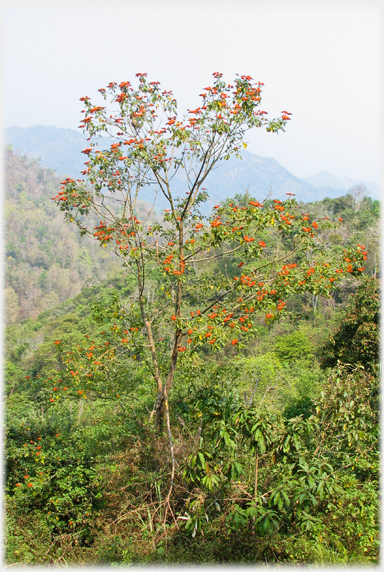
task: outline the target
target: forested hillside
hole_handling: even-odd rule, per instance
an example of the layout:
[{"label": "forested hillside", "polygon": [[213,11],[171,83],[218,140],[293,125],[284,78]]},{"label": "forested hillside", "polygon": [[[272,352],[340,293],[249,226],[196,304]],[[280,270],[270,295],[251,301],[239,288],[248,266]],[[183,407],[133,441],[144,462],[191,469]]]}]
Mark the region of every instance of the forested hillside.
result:
[{"label": "forested hillside", "polygon": [[[76,228],[68,225],[52,199],[61,184],[53,172],[8,150],[6,158],[6,291],[7,328],[5,336],[6,452],[6,557],[8,564],[88,564],[265,562],[269,563],[366,564],[378,562],[378,467],[378,329],[380,264],[379,255],[380,203],[365,197],[358,209],[352,195],[297,205],[310,220],[328,219],[343,222],[326,233],[330,259],[357,243],[366,250],[364,276],[345,275],[332,295],[290,293],[286,315],[270,322],[261,311],[255,319],[255,334],[242,343],[215,349],[201,344],[193,354],[182,357],[169,402],[176,472],[171,497],[169,493],[171,467],[167,434],[155,439],[153,413],[156,396],[139,317],[128,319],[129,306],[136,295],[136,283],[108,249],[79,236]],[[220,259],[206,262],[204,273],[207,289],[224,266]],[[250,194],[223,201],[223,208],[244,208],[256,200]],[[227,254],[225,270],[233,277],[240,261]],[[159,277],[152,276],[145,295],[155,297]],[[169,330],[163,329],[164,349],[169,346]],[[124,344],[137,334],[134,351]],[[194,308],[193,290],[188,300],[190,311]],[[78,372],[91,381],[79,381]],[[291,248],[287,240],[280,248]]]},{"label": "forested hillside", "polygon": [[[7,148],[5,163],[5,202],[4,206],[6,241],[6,279],[5,302],[8,321],[12,323],[21,319],[37,316],[40,312],[80,293],[82,287],[101,283],[110,274],[111,278],[121,265],[109,251],[103,249],[88,239],[81,240],[75,229],[64,222],[63,217],[52,202],[52,197],[57,193],[61,181],[52,170],[41,167],[37,160],[15,154],[11,148]],[[314,215],[323,216],[325,212],[346,216],[349,224],[342,234],[336,234],[330,239],[336,244],[343,244],[347,234],[358,232],[362,242],[367,242],[367,248],[373,247],[374,255],[369,263],[371,272],[377,264],[379,202],[365,196],[360,213],[356,212],[352,195],[336,199],[326,199],[310,207]],[[144,213],[149,207],[139,200],[137,207],[138,214]]]},{"label": "forested hillside", "polygon": [[[37,160],[16,154],[8,147],[5,158],[5,201],[4,205],[6,265],[5,280],[5,304],[8,322],[13,323],[29,317],[36,318],[39,313],[79,294],[83,286],[99,284],[114,273],[121,266],[111,253],[88,239],[81,240],[77,231],[66,223],[51,198],[59,191],[61,179],[51,170],[41,167]],[[146,205],[139,201],[137,208],[139,214],[145,211]],[[95,225],[100,222],[95,219]]]}]

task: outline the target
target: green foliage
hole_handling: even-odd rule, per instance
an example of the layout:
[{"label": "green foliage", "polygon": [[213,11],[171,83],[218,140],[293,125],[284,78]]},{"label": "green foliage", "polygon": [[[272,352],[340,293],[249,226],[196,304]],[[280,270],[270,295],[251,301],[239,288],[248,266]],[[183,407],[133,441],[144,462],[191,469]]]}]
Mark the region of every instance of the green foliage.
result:
[{"label": "green foliage", "polygon": [[[199,178],[190,186],[187,197],[174,202],[162,218],[133,210],[129,198],[141,189],[143,172],[159,184],[175,169],[204,164],[207,169],[236,152],[247,128],[263,124],[273,131],[283,128],[288,118],[265,123],[255,112],[259,100],[249,100],[250,78],[238,78],[235,88],[225,85],[219,73],[203,98],[205,104],[185,126],[175,118],[176,101],[140,74],[137,91],[128,84],[110,84],[108,94],[120,109],[121,117],[107,116],[103,107],[94,107],[86,97],[84,122],[91,136],[116,128],[124,139],[99,153],[92,146],[83,151],[89,160],[85,173],[94,187],[67,179],[55,198],[70,221],[74,218],[83,234],[89,231],[103,247],[97,251],[76,245],[78,240],[65,232],[66,248],[54,241],[61,228],[44,199],[57,183],[47,171],[8,152],[9,197],[5,215],[9,230],[6,299],[9,325],[5,336],[7,564],[103,564],[221,562],[320,564],[367,564],[377,562],[379,498],[378,280],[366,277],[360,287],[356,282],[363,272],[376,276],[379,263],[377,244],[378,205],[365,198],[358,204],[351,195],[307,205],[291,200],[258,202],[247,194],[217,205],[207,223],[199,211],[207,195]],[[83,217],[102,196],[108,222]],[[163,129],[153,130],[153,105],[158,103],[167,121]],[[128,191],[126,209],[113,209],[110,194]],[[154,433],[154,417],[164,403],[166,431]],[[121,257],[125,269],[117,268],[104,253],[106,243]],[[145,125],[152,129],[148,138],[138,136]],[[319,350],[336,325],[334,336]],[[225,141],[223,154],[215,145]],[[349,293],[354,298],[345,312]],[[159,380],[168,384],[165,393]]]},{"label": "green foliage", "polygon": [[373,370],[378,362],[379,311],[380,297],[379,280],[372,278],[367,278],[358,288],[337,330],[325,345],[323,349],[323,366],[328,367],[333,367],[339,362],[353,364],[361,364],[368,370]]},{"label": "green foliage", "polygon": [[[253,464],[244,454],[244,450],[253,451],[260,459],[258,470],[258,489],[253,500],[240,504],[232,500],[234,493],[227,487],[226,498],[220,505],[230,529],[237,530],[252,527],[260,536],[267,535],[272,544],[276,529],[285,534],[285,558],[295,557],[297,561],[348,562],[373,558],[378,544],[377,531],[378,501],[376,494],[378,483],[378,426],[377,421],[378,405],[374,379],[358,369],[350,373],[345,369],[339,369],[324,387],[324,394],[315,406],[313,415],[305,419],[272,420],[267,410],[260,417],[254,409],[245,409],[238,404],[238,411],[226,424],[226,432],[235,434],[243,455],[242,470],[235,478],[246,477]],[[186,519],[187,529],[196,532],[209,527],[204,521],[204,514],[213,518],[213,513],[208,510],[214,503],[214,499],[226,495],[222,487],[220,493],[208,490],[204,502],[205,514],[200,500],[199,515]],[[213,416],[211,430],[216,426],[216,435],[220,440],[220,430]],[[348,525],[345,529],[340,514],[348,514]],[[316,553],[309,556],[308,547],[317,545]],[[306,547],[302,552],[297,552],[301,541]],[[236,449],[232,446],[226,449],[232,456]],[[199,451],[192,459],[199,459]]]},{"label": "green foliage", "polygon": [[276,338],[273,351],[282,362],[293,362],[299,360],[303,360],[308,361],[313,360],[314,354],[314,349],[310,341],[304,332],[297,330],[294,333]]},{"label": "green foliage", "polygon": [[[282,325],[262,329],[265,340],[264,354],[254,356],[252,339],[242,352],[234,347],[232,355],[202,353],[182,362],[175,381],[172,422],[177,431],[178,487],[171,503],[179,528],[167,516],[167,546],[161,541],[166,507],[168,464],[159,463],[162,453],[152,449],[146,427],[153,401],[147,396],[151,381],[142,355],[133,367],[128,356],[121,356],[116,373],[105,382],[106,369],[100,368],[93,382],[105,396],[87,390],[87,401],[75,391],[48,408],[50,378],[58,364],[62,380],[67,369],[51,339],[61,339],[73,351],[77,345],[115,343],[114,325],[125,327],[120,298],[127,284],[116,277],[117,290],[93,288],[57,309],[56,318],[49,313],[11,329],[7,335],[7,450],[7,562],[46,563],[63,557],[82,563],[92,554],[93,562],[188,562],[192,560],[191,541],[203,562],[254,561],[310,563],[368,563],[378,558],[378,395],[376,378],[361,369],[351,371],[341,367],[328,377],[318,369],[312,330],[306,323],[287,335]],[[117,535],[107,535],[94,524],[108,515],[119,486],[124,489],[120,507],[130,498],[130,519]],[[45,535],[41,543],[19,531],[35,527]],[[116,379],[125,398],[106,396]],[[80,365],[88,360],[77,350],[71,358]],[[126,446],[130,461],[113,461],[113,455],[124,454]],[[217,549],[223,536],[231,548],[230,552]],[[152,537],[156,548],[147,552],[144,547]],[[368,321],[375,312],[368,309],[363,314]],[[255,488],[255,463],[258,458],[257,485]],[[285,360],[292,346],[294,358]],[[57,541],[65,535],[69,545]],[[148,499],[157,499],[154,510]],[[266,392],[271,385],[277,389]]]},{"label": "green foliage", "polygon": [[97,489],[99,480],[94,467],[93,451],[84,446],[83,431],[76,427],[75,416],[66,411],[38,418],[31,415],[25,418],[12,419],[7,428],[7,469],[8,475],[7,492],[15,505],[24,515],[35,509],[46,513],[48,523],[54,526],[56,530],[66,530],[70,527],[90,522],[92,508],[97,508],[99,495]]}]

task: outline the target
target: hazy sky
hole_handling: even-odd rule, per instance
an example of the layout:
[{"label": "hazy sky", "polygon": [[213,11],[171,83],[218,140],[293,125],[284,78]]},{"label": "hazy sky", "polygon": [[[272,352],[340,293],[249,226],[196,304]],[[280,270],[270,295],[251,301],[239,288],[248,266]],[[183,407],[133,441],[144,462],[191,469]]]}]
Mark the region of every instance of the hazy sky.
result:
[{"label": "hazy sky", "polygon": [[236,73],[249,75],[265,84],[262,106],[272,118],[285,109],[293,114],[286,133],[276,135],[256,130],[248,134],[249,150],[263,156],[272,157],[297,176],[304,177],[326,170],[339,176],[366,179],[377,183],[380,179],[381,133],[383,128],[381,70],[383,63],[382,27],[383,15],[380,1],[298,1],[218,0],[194,1],[97,1],[57,2],[8,0],[3,7],[3,123],[5,127],[16,125],[25,127],[39,124],[76,129],[79,123],[81,106],[79,99],[82,95],[94,96],[97,90],[111,81],[133,80],[136,72],[148,72],[151,80],[159,80],[165,89],[172,89],[182,111],[197,105],[203,87],[210,84],[212,72],[221,71],[228,82],[233,81]]}]

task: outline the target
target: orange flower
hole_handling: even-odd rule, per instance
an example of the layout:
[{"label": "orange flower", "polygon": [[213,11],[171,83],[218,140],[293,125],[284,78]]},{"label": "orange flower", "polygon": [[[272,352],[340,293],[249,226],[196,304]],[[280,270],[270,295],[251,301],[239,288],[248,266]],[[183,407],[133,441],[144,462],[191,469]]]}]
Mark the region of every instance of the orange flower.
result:
[{"label": "orange flower", "polygon": [[234,345],[236,345],[238,343],[238,339],[233,339],[235,340],[232,340],[231,344]]},{"label": "orange flower", "polygon": [[32,487],[34,485],[32,483],[28,483],[28,487]]},{"label": "orange flower", "polygon": [[58,340],[53,343],[56,345],[57,345],[61,343],[61,342],[62,341]]},{"label": "orange flower", "polygon": [[175,315],[172,315],[171,319],[174,320],[176,320],[177,319]]},{"label": "orange flower", "polygon": [[337,219],[341,222],[343,221],[343,218],[341,218]]},{"label": "orange flower", "polygon": [[259,246],[263,248],[267,246],[266,245],[264,241],[261,241],[257,244],[259,244]]}]

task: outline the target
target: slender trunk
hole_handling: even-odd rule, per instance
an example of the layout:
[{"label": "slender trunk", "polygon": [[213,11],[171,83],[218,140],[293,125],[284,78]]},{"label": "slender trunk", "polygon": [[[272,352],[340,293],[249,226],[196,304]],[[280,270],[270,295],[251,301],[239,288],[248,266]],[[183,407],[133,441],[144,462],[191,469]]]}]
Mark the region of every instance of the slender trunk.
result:
[{"label": "slender trunk", "polygon": [[163,431],[163,417],[164,403],[165,397],[163,391],[159,391],[157,397],[155,411],[156,409],[156,435],[157,437],[161,435]]},{"label": "slender trunk", "polygon": [[165,398],[164,403],[165,414],[166,420],[167,430],[169,441],[170,450],[171,456],[172,467],[171,480],[170,489],[168,495],[168,501],[173,487],[175,470],[175,461],[173,444],[171,432],[169,412],[169,407],[167,398]]},{"label": "slender trunk", "polygon": [[260,381],[259,379],[256,379],[255,382],[251,396],[248,406],[249,407],[253,406],[252,405],[253,400],[255,393]]},{"label": "slender trunk", "polygon": [[[179,347],[182,339],[182,330],[178,327],[175,332],[174,337],[169,368],[164,387],[159,388],[156,406],[156,430],[157,434],[161,434],[162,430],[162,422],[164,415],[164,408],[174,377],[177,363]],[[183,223],[182,219],[179,223],[179,271],[184,270],[184,244]],[[180,317],[181,313],[182,291],[182,281],[179,279],[176,294],[174,314],[177,321]]]},{"label": "slender trunk", "polygon": [[163,405],[164,401],[164,390],[161,378],[159,364],[158,365],[157,354],[152,329],[151,322],[146,315],[143,294],[144,281],[141,273],[142,269],[139,263],[137,265],[138,273],[137,275],[139,291],[139,303],[141,316],[147,332],[147,336],[151,353],[155,379],[157,386],[157,392],[158,390],[156,405],[156,431],[157,435],[161,435],[162,429]]}]

